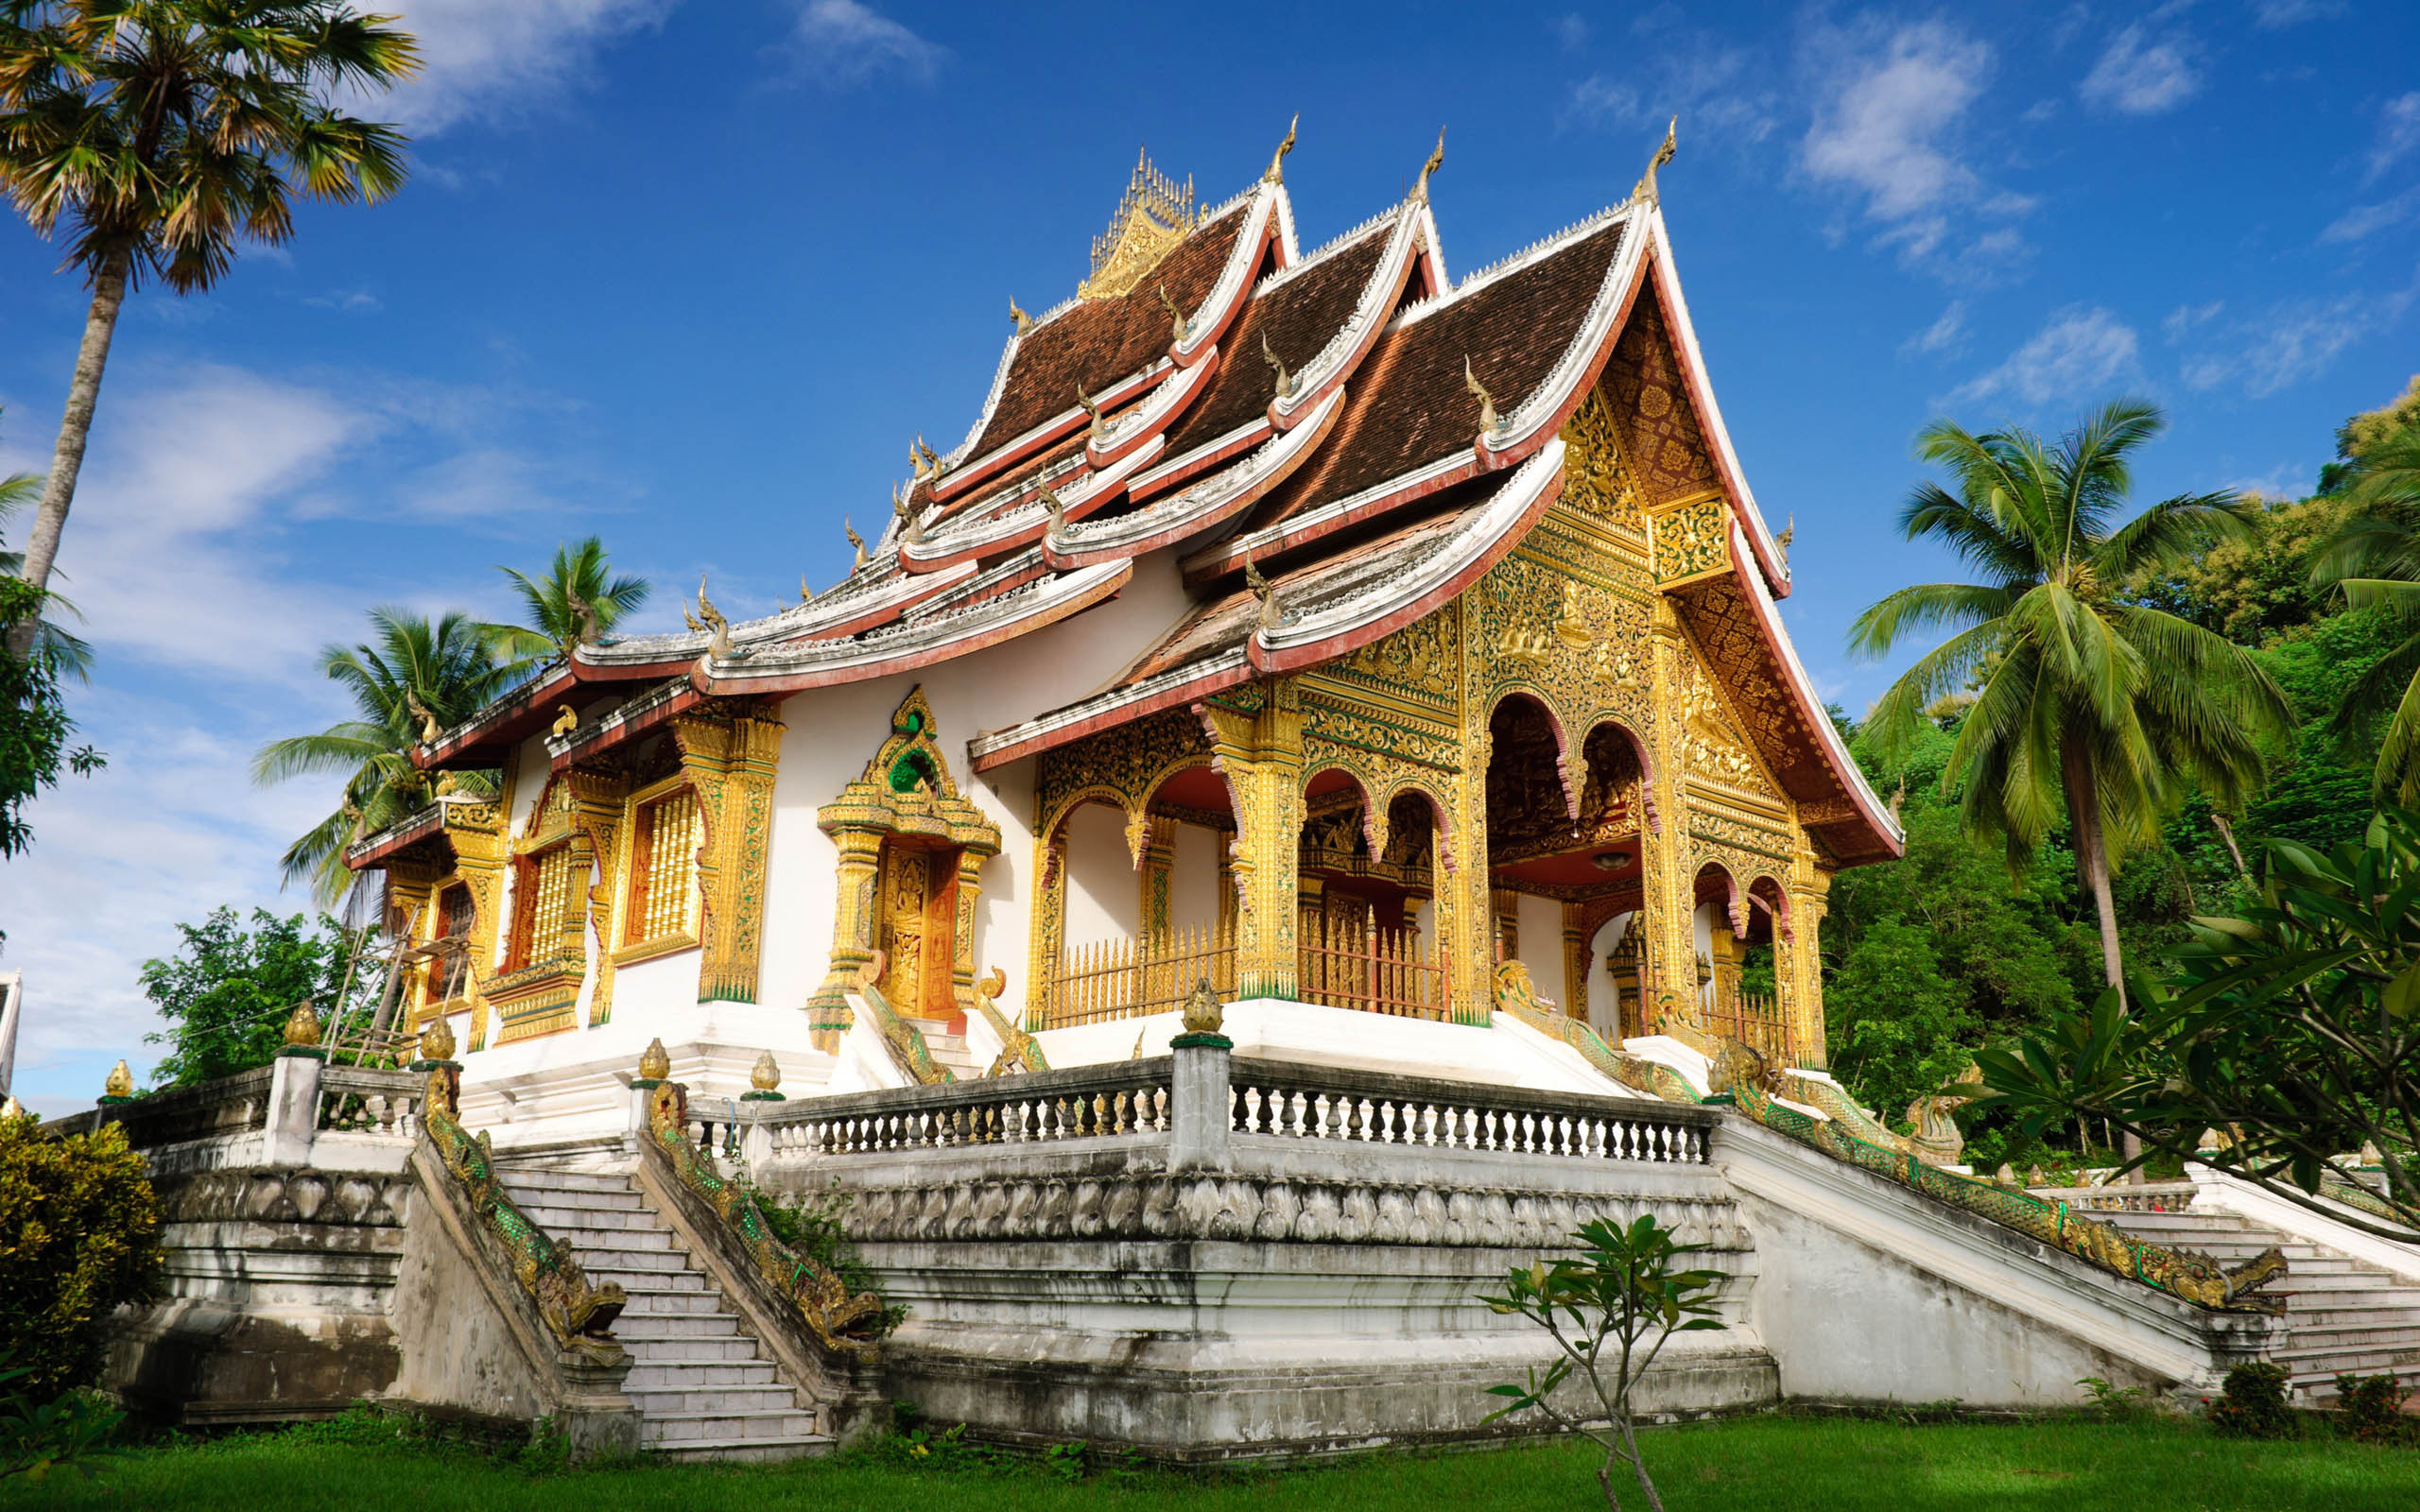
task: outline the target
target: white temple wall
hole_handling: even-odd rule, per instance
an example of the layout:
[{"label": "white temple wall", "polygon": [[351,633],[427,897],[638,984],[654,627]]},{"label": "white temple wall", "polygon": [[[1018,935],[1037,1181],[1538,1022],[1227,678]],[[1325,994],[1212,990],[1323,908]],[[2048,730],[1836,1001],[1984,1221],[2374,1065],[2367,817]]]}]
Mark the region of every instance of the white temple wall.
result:
[{"label": "white temple wall", "polygon": [[1189,824],[1179,824],[1175,831],[1169,891],[1169,924],[1175,931],[1203,931],[1215,926],[1219,914],[1219,851],[1227,843],[1225,832]]},{"label": "white temple wall", "polygon": [[[697,1003],[701,953],[693,949],[656,957],[616,969],[612,1014],[616,1020],[649,1018],[691,1007]],[[583,1003],[593,1005],[593,971],[591,982],[584,991]]]},{"label": "white temple wall", "polygon": [[1601,924],[1590,942],[1586,975],[1587,990],[1586,1012],[1589,1025],[1610,1044],[1620,1039],[1618,991],[1605,967],[1605,958],[1626,936],[1634,913],[1623,913]]},{"label": "white temple wall", "polygon": [[1565,996],[1562,903],[1556,899],[1516,893],[1517,959],[1528,968],[1532,982],[1540,995],[1559,1002]]},{"label": "white temple wall", "polygon": [[1134,938],[1140,934],[1140,876],[1133,867],[1126,836],[1124,812],[1098,802],[1080,805],[1066,820],[1064,942],[1071,947]]}]

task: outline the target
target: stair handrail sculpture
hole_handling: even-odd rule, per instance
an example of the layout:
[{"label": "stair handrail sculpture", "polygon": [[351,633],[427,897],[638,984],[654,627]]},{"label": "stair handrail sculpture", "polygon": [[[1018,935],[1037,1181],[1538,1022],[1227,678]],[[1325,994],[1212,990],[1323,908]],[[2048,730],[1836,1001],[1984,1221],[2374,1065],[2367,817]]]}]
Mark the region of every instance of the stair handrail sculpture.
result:
[{"label": "stair handrail sculpture", "polygon": [[798,1254],[775,1236],[752,1196],[742,1184],[724,1178],[688,1137],[687,1091],[680,1082],[662,1082],[649,1094],[648,1133],[653,1154],[661,1155],[683,1186],[708,1205],[744,1244],[762,1277],[793,1304],[814,1336],[826,1349],[844,1355],[864,1355],[874,1349],[886,1324],[882,1298],[870,1293],[852,1293],[841,1276],[812,1260]]},{"label": "stair handrail sculpture", "polygon": [[1051,1069],[1037,1039],[1008,1019],[999,1009],[995,1001],[1007,985],[1005,970],[995,965],[991,972],[975,986],[975,1000],[978,1011],[1001,1040],[1004,1048],[985,1074],[986,1079],[1006,1074],[1042,1073]]},{"label": "stair handrail sculpture", "polygon": [[1567,1044],[1579,1052],[1597,1071],[1620,1084],[1664,1101],[1697,1106],[1703,1099],[1681,1073],[1668,1066],[1610,1047],[1584,1022],[1561,1013],[1538,998],[1526,966],[1517,960],[1499,964],[1495,975],[1496,1007],[1530,1027]]},{"label": "stair handrail sculpture", "polygon": [[[2256,1293],[2287,1270],[2282,1252],[2274,1248],[2232,1270],[2214,1260],[2132,1239],[2109,1224],[2083,1217],[2066,1202],[2048,1201],[1927,1164],[1922,1143],[1892,1134],[1889,1144],[1860,1133],[1875,1122],[1863,1114],[1819,1119],[1776,1099],[1776,1089],[1792,1096],[1828,1088],[1823,1101],[1808,1100],[1827,1113],[1855,1104],[1835,1086],[1771,1067],[1760,1053],[1736,1040],[1723,1041],[1709,1074],[1713,1103],[1726,1103],[1754,1122],[1918,1193],[2025,1233],[2097,1266],[2207,1308],[2278,1313],[2283,1302]],[[1586,1025],[1542,1005],[1522,964],[1509,961],[1496,970],[1496,1001],[1499,1010],[1580,1050],[1596,1069],[1617,1082],[1670,1101],[1701,1101],[1676,1070],[1609,1048]]]},{"label": "stair handrail sculpture", "polygon": [[886,969],[888,956],[885,951],[876,950],[872,960],[860,971],[855,991],[900,1070],[918,1083],[927,1085],[957,1080],[954,1073],[936,1064],[920,1031],[900,1017],[875,984]]},{"label": "stair handrail sculpture", "polygon": [[460,1184],[471,1209],[505,1246],[515,1281],[534,1301],[542,1319],[562,1348],[595,1365],[620,1365],[628,1355],[610,1332],[628,1301],[618,1282],[592,1283],[570,1248],[546,1234],[503,1190],[486,1130],[473,1136],[458,1121],[459,1068],[449,1063],[429,1064],[420,1128],[444,1169]]},{"label": "stair handrail sculpture", "polygon": [[2282,1252],[2274,1246],[2238,1267],[2228,1268],[2213,1258],[2132,1239],[2112,1224],[2085,1217],[2068,1202],[2048,1199],[1933,1166],[1911,1149],[1892,1150],[1851,1133],[1835,1121],[1820,1120],[1775,1098],[1770,1086],[1776,1079],[1758,1052],[1732,1040],[1711,1073],[1715,1088],[1738,1112],[1766,1127],[1936,1200],[2017,1230],[2102,1269],[2206,1308],[2280,1314],[2284,1300],[2258,1292],[2288,1269]]}]

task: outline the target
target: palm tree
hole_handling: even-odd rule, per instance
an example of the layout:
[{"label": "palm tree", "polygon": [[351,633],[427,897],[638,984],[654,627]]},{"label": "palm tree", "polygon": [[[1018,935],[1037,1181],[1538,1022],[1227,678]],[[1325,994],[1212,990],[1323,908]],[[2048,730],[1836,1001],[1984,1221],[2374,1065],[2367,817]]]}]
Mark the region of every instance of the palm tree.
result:
[{"label": "palm tree", "polygon": [[[322,671],[350,694],[358,715],[319,732],[269,742],[256,754],[254,782],[267,785],[305,774],[335,773],[343,776],[340,803],[336,812],[292,843],[281,860],[287,883],[307,881],[322,906],[333,906],[353,880],[342,860],[347,846],[409,816],[429,800],[429,779],[407,759],[411,747],[478,710],[511,685],[510,667],[500,658],[493,629],[455,611],[433,622],[400,609],[383,606],[369,612],[374,634],[369,643],[323,647],[319,661]],[[494,787],[493,773],[456,774],[458,788],[486,793]]]},{"label": "palm tree", "polygon": [[526,627],[494,627],[507,649],[514,655],[533,660],[559,656],[568,659],[576,645],[595,643],[619,620],[644,603],[651,588],[644,578],[610,576],[609,559],[599,538],[593,535],[576,543],[559,546],[548,574],[536,580],[515,569],[499,565],[497,570],[512,581],[524,606]]},{"label": "palm tree", "polygon": [[2352,608],[2383,607],[2415,630],[2355,679],[2333,721],[2338,739],[2348,747],[2357,747],[2381,715],[2388,716],[2374,765],[2374,790],[2382,800],[2390,797],[2406,807],[2420,804],[2420,532],[2413,520],[2420,511],[2420,425],[2409,425],[2357,454],[2347,495],[2358,511],[2314,557],[2311,576],[2314,584],[2340,586]]},{"label": "palm tree", "polygon": [[[32,648],[48,659],[53,668],[88,682],[92,660],[92,646],[46,616],[38,621]],[[38,474],[17,473],[0,476],[0,531],[5,531],[18,514],[40,494],[43,481]],[[7,547],[0,537],[0,575],[18,576],[22,570],[23,553]],[[48,602],[81,620],[81,614],[70,600],[52,593]]]},{"label": "palm tree", "polygon": [[1917,662],[1877,702],[1868,723],[1888,753],[1903,753],[1927,707],[1943,695],[1974,685],[1943,778],[1945,793],[1962,780],[1962,812],[1971,831],[2003,838],[2014,867],[2045,839],[2065,809],[2080,875],[2097,911],[2107,981],[2122,994],[2122,968],[2110,885],[2113,863],[2156,836],[2159,818],[2189,784],[2201,786],[2222,812],[2239,808],[2265,777],[2262,742],[2291,728],[2287,700],[2248,651],[2192,623],[2119,598],[2118,584],[2177,562],[2241,524],[2239,497],[2230,492],[2177,496],[2117,522],[2132,485],[2129,455],[2165,429],[2161,412],[2148,402],[2117,400],[2048,451],[2036,436],[2015,428],[1977,436],[1942,420],[1919,433],[1916,456],[1949,470],[1959,492],[1927,482],[1913,489],[1898,519],[1908,539],[1938,541],[1978,572],[1983,581],[1906,587],[1870,607],[1852,627],[1851,649],[1879,656],[1910,633],[1945,627],[1959,632]]},{"label": "palm tree", "polygon": [[[405,181],[404,138],[397,129],[339,112],[331,102],[348,93],[389,86],[419,69],[413,39],[339,0],[0,0],[0,186],[39,234],[50,236],[64,217],[72,229],[65,265],[80,269],[94,293],[51,467],[20,574],[38,587],[46,585],[80,470],[104,368],[124,296],[148,273],[181,295],[209,288],[231,267],[240,238],[272,246],[289,239],[296,198],[349,202],[387,198]],[[22,656],[34,629],[11,627],[11,649]]]}]

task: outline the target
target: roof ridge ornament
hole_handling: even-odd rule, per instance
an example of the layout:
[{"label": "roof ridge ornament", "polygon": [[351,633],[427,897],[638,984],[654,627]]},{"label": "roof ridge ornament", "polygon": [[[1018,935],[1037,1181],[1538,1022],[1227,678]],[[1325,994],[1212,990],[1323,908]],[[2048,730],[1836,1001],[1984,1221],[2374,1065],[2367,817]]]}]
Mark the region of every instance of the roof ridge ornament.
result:
[{"label": "roof ridge ornament", "polygon": [[1441,167],[1444,159],[1445,128],[1442,126],[1436,146],[1423,166],[1409,198],[1413,200],[1425,202],[1427,198],[1428,181],[1433,173]]},{"label": "roof ridge ornament", "polygon": [[693,617],[684,605],[684,618],[693,631],[711,633],[711,640],[705,656],[712,661],[734,660],[729,621],[712,602],[707,593],[707,574],[701,573],[697,597],[697,612]]},{"label": "roof ridge ornament", "polygon": [[1477,379],[1469,357],[1466,353],[1464,376],[1466,390],[1480,400],[1479,433],[1482,438],[1500,433],[1510,422],[1499,417],[1492,394],[1484,384]]},{"label": "roof ridge ornament", "polygon": [[1283,182],[1283,161],[1295,146],[1300,116],[1297,111],[1290,121],[1288,131],[1276,149],[1263,177],[1266,182],[1279,184]]},{"label": "roof ridge ornament", "polygon": [[1299,387],[1299,379],[1289,374],[1285,364],[1274,352],[1269,340],[1267,332],[1264,328],[1260,334],[1262,354],[1267,365],[1274,370],[1277,396],[1282,399],[1291,399]]},{"label": "roof ridge ornament", "polygon": [[1633,202],[1643,202],[1651,206],[1660,205],[1657,170],[1673,160],[1676,150],[1677,113],[1668,127],[1667,136],[1651,158],[1643,175],[1634,187],[1631,197]]},{"label": "roof ridge ornament", "polygon": [[1016,335],[1022,336],[1029,333],[1033,328],[1035,323],[1032,318],[1019,306],[1012,295],[1009,301],[1009,312],[1015,328]]},{"label": "roof ridge ornament", "polygon": [[1182,345],[1191,334],[1193,322],[1187,318],[1167,291],[1164,280],[1157,284],[1157,293],[1160,301],[1170,315],[1172,325],[1172,345]]},{"label": "roof ridge ornament", "polygon": [[1150,164],[1146,149],[1139,149],[1134,172],[1106,232],[1093,240],[1090,276],[1079,284],[1078,297],[1090,301],[1115,298],[1128,294],[1201,222],[1189,176],[1181,187]]},{"label": "roof ridge ornament", "polygon": [[1080,379],[1075,386],[1079,403],[1089,418],[1088,435],[1097,440],[1104,435],[1103,416],[1100,404],[1086,393]]},{"label": "roof ridge ornament", "polygon": [[868,560],[867,547],[863,539],[854,528],[848,516],[844,514],[844,534],[851,544],[854,552],[852,574],[862,571]]},{"label": "roof ridge ornament", "polygon": [[1261,572],[1252,556],[1247,554],[1242,561],[1246,586],[1258,602],[1257,627],[1263,631],[1273,631],[1283,625],[1286,615],[1276,591]]}]

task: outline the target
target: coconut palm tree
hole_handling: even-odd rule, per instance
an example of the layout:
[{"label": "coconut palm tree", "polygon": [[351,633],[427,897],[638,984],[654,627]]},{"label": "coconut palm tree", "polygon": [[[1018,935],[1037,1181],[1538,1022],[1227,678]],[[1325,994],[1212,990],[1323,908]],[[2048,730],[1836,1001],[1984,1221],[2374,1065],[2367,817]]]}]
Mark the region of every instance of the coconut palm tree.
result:
[{"label": "coconut palm tree", "polygon": [[576,543],[559,545],[549,571],[537,580],[513,568],[499,565],[496,570],[510,578],[524,605],[525,627],[496,627],[501,642],[510,653],[533,660],[570,656],[576,644],[594,644],[619,620],[644,603],[651,588],[645,579],[628,576],[613,576],[600,538],[592,535]]},{"label": "coconut palm tree", "polygon": [[[65,265],[80,269],[93,294],[55,452],[20,575],[37,586],[46,586],[83,459],[104,367],[125,295],[148,275],[181,294],[209,289],[232,266],[240,239],[274,246],[290,238],[294,199],[383,200],[405,181],[404,138],[394,128],[360,120],[334,108],[343,94],[388,87],[418,71],[413,39],[340,0],[0,0],[0,187],[40,235],[71,227]],[[11,647],[22,655],[33,627],[11,627]]]},{"label": "coconut palm tree", "polygon": [[[410,764],[407,753],[414,745],[475,712],[510,686],[510,665],[500,658],[494,630],[457,611],[432,621],[394,607],[371,610],[372,638],[351,646],[329,644],[320,654],[320,668],[351,696],[357,714],[316,733],[272,741],[256,753],[254,782],[267,785],[307,774],[332,773],[343,777],[338,809],[290,845],[280,863],[287,883],[307,882],[322,906],[333,906],[353,880],[342,860],[347,846],[407,816],[430,799],[428,776]],[[494,789],[493,773],[456,773],[457,788],[481,794]]]},{"label": "coconut palm tree", "polygon": [[[88,681],[93,653],[89,644],[47,616],[39,620],[32,646],[58,671]],[[38,474],[17,473],[0,476],[0,532],[5,532],[19,514],[40,495],[43,480]],[[6,546],[4,535],[0,535],[0,575],[18,576],[22,570],[23,553]],[[47,601],[81,620],[80,610],[61,595],[50,593]]]},{"label": "coconut palm tree", "polygon": [[2358,511],[2313,558],[2313,583],[2339,585],[2352,608],[2384,607],[2413,631],[2355,679],[2334,719],[2335,731],[2345,747],[2358,747],[2382,716],[2387,720],[2374,765],[2374,788],[2379,799],[2420,807],[2420,425],[2409,425],[2357,454],[2347,496]]},{"label": "coconut palm tree", "polygon": [[2238,810],[2266,776],[2261,743],[2291,728],[2286,698],[2248,651],[2192,623],[2119,598],[2118,587],[2137,574],[2173,564],[2240,526],[2240,498],[2232,492],[2177,495],[2119,523],[2131,488],[2131,454],[2165,429],[2160,410],[2144,401],[2115,400],[2051,449],[2021,428],[1975,436],[1945,419],[1920,432],[1915,455],[1950,472],[1956,493],[1928,481],[1913,489],[1898,518],[1907,539],[1938,541],[1978,572],[1980,582],[1914,585],[1888,595],[1860,615],[1849,636],[1853,650],[1879,656],[1910,633],[1952,627],[1958,633],[1921,659],[1878,700],[1868,722],[1887,751],[1902,751],[1936,697],[1973,686],[1943,780],[1945,791],[1962,782],[1962,813],[1971,831],[2003,838],[2014,867],[2044,840],[2065,811],[2081,881],[2094,901],[2108,982],[2123,993],[2121,961],[2109,879],[2116,861],[2156,837],[2159,819],[2188,786],[2200,786],[2221,811]]}]

